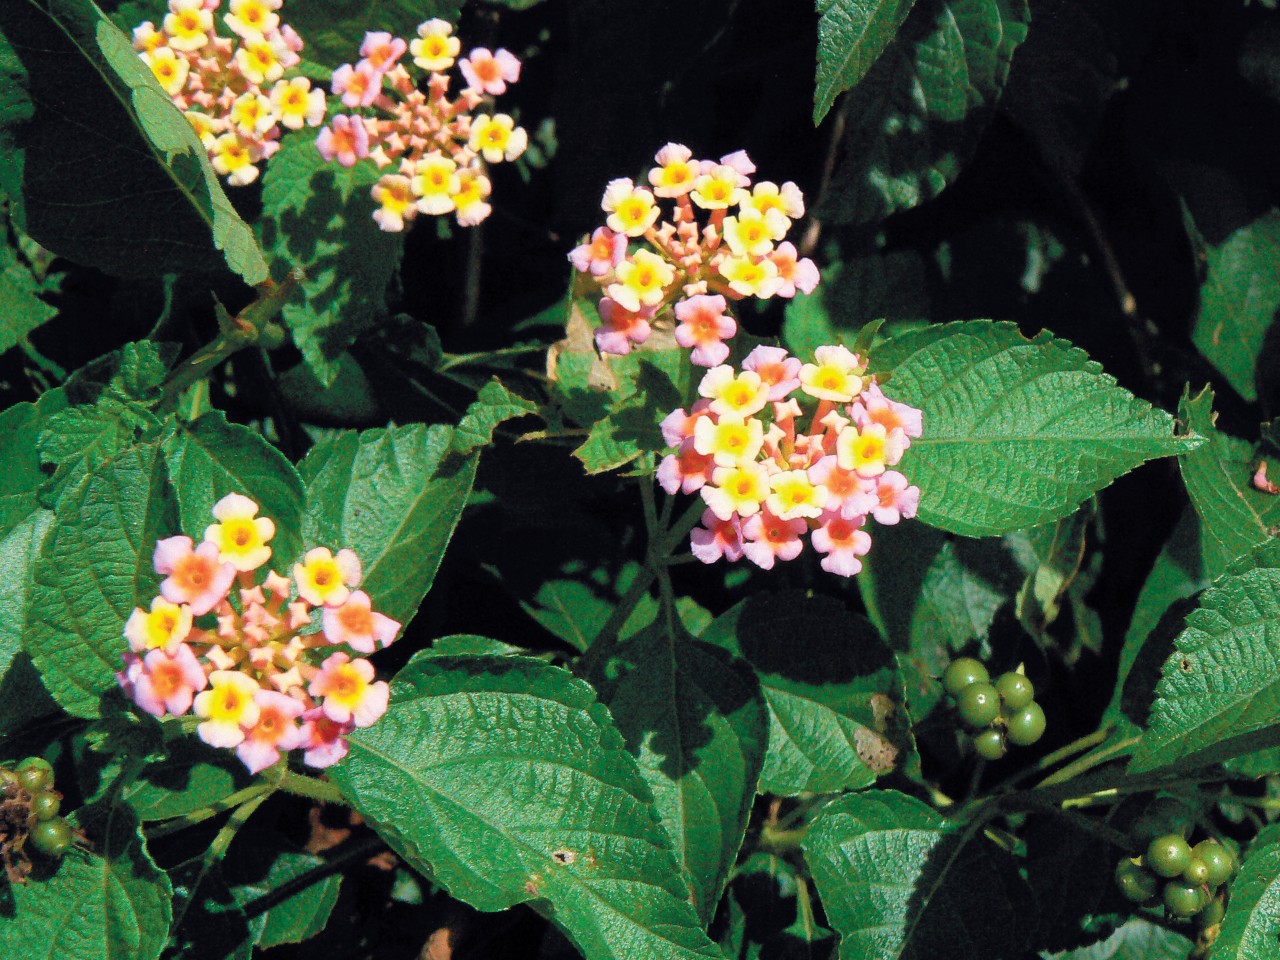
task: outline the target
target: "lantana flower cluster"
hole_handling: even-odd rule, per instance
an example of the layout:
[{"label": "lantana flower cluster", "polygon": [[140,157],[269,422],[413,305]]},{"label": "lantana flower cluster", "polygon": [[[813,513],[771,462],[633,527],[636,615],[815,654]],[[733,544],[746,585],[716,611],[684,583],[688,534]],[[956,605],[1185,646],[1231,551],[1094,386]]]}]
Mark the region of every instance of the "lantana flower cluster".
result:
[{"label": "lantana flower cluster", "polygon": [[872,544],[866,521],[893,524],[916,515],[920,492],[894,467],[922,428],[922,411],[886,397],[859,357],[841,345],[818,347],[812,363],[804,363],[781,348],[761,345],[752,350],[738,370],[728,364],[711,368],[699,383],[700,400],[667,416],[662,424],[664,439],[676,450],[661,461],[656,477],[667,494],[699,492],[708,507],[691,536],[693,554],[704,563],[745,558],[764,569],[802,554],[806,534],[826,571],[848,577],[857,574]]},{"label": "lantana flower cluster", "polygon": [[[380,168],[393,167],[371,189],[378,208],[372,216],[383,231],[401,231],[416,214],[454,215],[461,226],[474,226],[490,215],[488,165],[517,159],[527,148],[528,135],[508,114],[477,111],[519,79],[521,62],[507,50],[477,47],[459,60],[460,42],[447,21],[433,18],[418,25],[416,38],[409,42],[385,32],[367,32],[357,64],[343,64],[332,76],[332,91],[350,112],[337,115],[320,133],[316,145],[325,160],[350,167],[363,157],[371,157]],[[457,65],[465,83],[455,98],[449,97],[450,69]],[[426,73],[425,90],[403,60],[407,52],[411,65]]]},{"label": "lantana flower cluster", "polygon": [[[285,71],[299,63],[303,42],[298,33],[279,19],[282,0],[229,0],[228,14],[216,16],[222,0],[168,0],[169,11],[158,28],[150,20],[133,29],[133,43],[165,91],[183,111],[204,144],[216,172],[238,187],[253,182],[259,175],[259,164],[278,151],[282,127],[292,130],[321,125],[327,103],[323,91],[313,89],[307,77],[284,78]],[[219,19],[234,36],[221,36],[215,31]]]},{"label": "lantana flower cluster", "polygon": [[593,277],[604,294],[599,302],[600,325],[594,336],[601,353],[624,355],[651,336],[651,322],[670,306],[673,310],[677,343],[690,350],[693,364],[712,368],[726,361],[737,326],[728,302],[745,298],[793,297],[797,292],[810,293],[820,280],[816,266],[785,239],[793,222],[804,215],[803,195],[795,183],[751,182],[756,167],[742,150],[715,161],[694,159],[688,146],[670,142],[657,153],[645,187],[625,178],[609,182],[601,203],[607,222],[568,255],[575,268]]},{"label": "lantana flower cluster", "polygon": [[267,569],[275,528],[271,519],[258,516],[258,504],[243,495],[229,494],[213,507],[214,520],[198,545],[185,535],[158,540],[153,557],[155,572],[165,577],[148,608],[135,608],[123,629],[129,646],[117,681],[139,707],[157,717],[193,714],[200,718],[196,733],[209,745],[233,750],[253,774],[276,763],[284,753],[301,748],[305,764],[319,768],[334,764],[347,753],[346,734],[374,723],[387,709],[389,689],[366,659],[351,654],[370,654],[394,641],[401,624],[373,610],[369,595],[358,589],[361,577],[360,559],[350,550],[311,549],[293,568],[291,577]]}]

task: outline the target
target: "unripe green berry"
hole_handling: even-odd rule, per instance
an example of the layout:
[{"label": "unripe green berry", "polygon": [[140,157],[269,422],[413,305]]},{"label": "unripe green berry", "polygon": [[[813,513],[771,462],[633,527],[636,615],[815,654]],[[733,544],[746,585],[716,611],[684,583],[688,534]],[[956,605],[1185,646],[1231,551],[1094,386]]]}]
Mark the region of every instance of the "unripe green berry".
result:
[{"label": "unripe green berry", "polygon": [[34,795],[31,802],[32,811],[39,820],[49,820],[58,815],[61,804],[62,796],[58,791],[44,790]]},{"label": "unripe green berry", "polygon": [[1126,858],[1118,862],[1115,872],[1115,881],[1120,892],[1125,899],[1134,903],[1144,903],[1153,899],[1159,892],[1159,880],[1141,866]]},{"label": "unripe green berry", "polygon": [[1003,735],[997,730],[985,730],[975,736],[973,741],[975,750],[984,760],[993,761],[1001,759],[1007,753]]},{"label": "unripe green berry", "polygon": [[32,766],[24,768],[19,768],[16,775],[21,788],[32,794],[38,793],[50,785],[52,781],[49,771],[39,767]]},{"label": "unripe green berry", "polygon": [[41,853],[54,858],[61,858],[70,847],[73,839],[71,827],[66,820],[59,816],[49,820],[38,822],[29,834],[29,841],[34,848]]},{"label": "unripe green berry", "polygon": [[1233,858],[1229,850],[1221,844],[1214,840],[1205,840],[1196,844],[1192,851],[1193,858],[1201,861],[1206,865],[1208,872],[1205,881],[1211,888],[1216,888],[1227,881],[1230,877],[1234,868]]},{"label": "unripe green berry", "polygon": [[1145,862],[1155,873],[1166,878],[1179,877],[1189,864],[1192,858],[1191,848],[1183,837],[1177,834],[1167,834],[1152,841],[1146,852]]},{"label": "unripe green berry", "polygon": [[1170,881],[1165,884],[1163,892],[1163,901],[1170,914],[1179,917],[1189,917],[1199,912],[1206,904],[1208,895],[1201,887],[1183,883],[1179,881]]},{"label": "unripe green berry", "polygon": [[987,683],[974,683],[965,688],[957,698],[957,710],[962,721],[968,726],[976,728],[988,725],[999,715],[1000,705],[999,695],[993,686]]},{"label": "unripe green berry", "polygon": [[1199,886],[1207,883],[1210,873],[1207,863],[1193,855],[1182,875],[1182,879],[1189,884]]},{"label": "unripe green berry", "polygon": [[1195,917],[1196,924],[1202,929],[1221,923],[1225,915],[1225,907],[1221,899],[1212,899]]},{"label": "unripe green berry", "polygon": [[987,683],[989,679],[989,673],[983,664],[975,659],[964,657],[953,661],[948,667],[943,676],[943,687],[953,697],[957,697],[966,688],[975,683]]},{"label": "unripe green berry", "polygon": [[0,799],[12,796],[16,794],[20,787],[19,779],[16,773],[8,768],[0,767]]},{"label": "unripe green berry", "polygon": [[1045,731],[1046,721],[1042,708],[1033,701],[1020,710],[1013,713],[1007,718],[1008,738],[1012,743],[1022,746],[1030,745],[1039,740]]},{"label": "unripe green berry", "polygon": [[1016,672],[1008,672],[1003,674],[996,680],[995,685],[1008,711],[1015,711],[1020,710],[1032,702],[1034,695],[1034,685],[1023,675]]}]

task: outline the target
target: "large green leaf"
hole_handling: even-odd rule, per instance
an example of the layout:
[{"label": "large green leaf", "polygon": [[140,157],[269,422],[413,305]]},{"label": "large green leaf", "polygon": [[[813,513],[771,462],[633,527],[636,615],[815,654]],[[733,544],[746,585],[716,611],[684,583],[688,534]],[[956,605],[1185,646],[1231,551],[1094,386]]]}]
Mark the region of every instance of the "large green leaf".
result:
[{"label": "large green leaf", "polygon": [[702,930],[666,836],[658,822],[652,795],[610,718],[587,684],[541,661],[509,657],[444,657],[413,660],[395,679],[389,711],[377,724],[350,736],[351,754],[331,771],[331,778],[400,855],[457,897],[487,912],[530,901],[567,933],[588,960],[629,960],[636,957],[684,958],[721,956]]},{"label": "large green leaf", "polygon": [[1104,940],[1089,946],[1058,953],[1042,952],[1038,955],[1045,960],[1187,960],[1194,944],[1181,934],[1140,917],[1132,917]]},{"label": "large green leaf", "polygon": [[955,179],[991,115],[1007,75],[1014,50],[1027,34],[1028,13],[1026,0],[918,0],[893,41],[848,96],[844,107],[848,118],[843,158],[820,210],[822,218],[838,222],[862,222],[877,219],[933,198]]},{"label": "large green leaf", "polygon": [[916,0],[816,0],[819,13],[817,67],[813,118],[816,126],[826,115],[838,94],[855,86],[876,61],[902,25]]},{"label": "large green leaf", "polygon": [[303,545],[354,549],[361,561],[365,577],[361,585],[380,612],[403,622],[412,616],[430,586],[473,485],[478,457],[451,455],[452,431],[449,427],[416,424],[355,433],[350,430],[314,447],[299,467],[306,486],[306,510],[303,521]]},{"label": "large green leaf", "polygon": [[300,476],[286,457],[256,431],[227,421],[222,413],[215,410],[190,423],[176,422],[162,445],[170,477],[180,505],[183,531],[200,541],[207,526],[214,522],[212,507],[228,493],[244,494],[260,505],[259,515],[272,518],[277,530],[271,543],[274,561],[278,569],[297,555],[301,546],[302,517],[305,494]]},{"label": "large green leaf", "polygon": [[[310,367],[325,386],[332,385],[340,371],[341,358],[357,336],[388,316],[387,289],[403,254],[404,232],[382,232],[372,218],[375,207],[369,191],[381,174],[370,159],[349,168],[325,162],[316,149],[314,132],[298,131],[285,136],[263,175],[261,234],[263,246],[276,257],[280,278],[287,267],[303,268],[302,302],[292,301],[283,306],[282,317]],[[327,18],[328,4],[294,4],[294,8],[313,8]],[[349,38],[358,49],[359,38]]]},{"label": "large green leaf", "polygon": [[243,764],[230,752],[209,747],[195,737],[185,737],[170,743],[168,756],[157,762],[149,763],[138,777],[124,786],[120,793],[120,799],[128,803],[141,821],[148,822],[182,816],[215,803],[248,785],[251,779]]},{"label": "large green leaf", "polygon": [[300,32],[306,42],[304,54],[307,59],[333,67],[345,62],[354,63],[359,57],[359,47],[366,31],[387,31],[406,39],[413,39],[418,23],[436,17],[455,21],[465,0],[327,0],[323,3],[303,1],[290,4],[283,9],[284,20]]},{"label": "large green leaf", "polygon": [[[299,943],[316,935],[323,930],[337,901],[341,883],[341,875],[330,875],[278,903],[265,912],[248,918],[254,942],[261,950],[287,943]],[[325,859],[311,854],[284,852],[276,855],[262,879],[235,887],[232,892],[241,908],[249,908],[253,901],[271,894],[286,884],[325,864]]]},{"label": "large green leaf", "polygon": [[131,41],[89,0],[9,0],[0,5],[0,190],[8,195],[16,224],[43,246],[67,258],[124,276],[155,276],[170,272],[217,269],[220,249],[228,266],[252,285],[267,279],[267,266],[250,230],[225,196],[197,135],[132,47]]},{"label": "large green leaf", "polygon": [[1200,303],[1191,337],[1196,346],[1241,396],[1250,401],[1258,399],[1255,375],[1265,336],[1280,309],[1280,211],[1271,209],[1255,220],[1241,227],[1216,246],[1207,243],[1196,229],[1188,211],[1184,213],[1193,243],[1204,263],[1205,274],[1200,290]]},{"label": "large green leaf", "polygon": [[1123,389],[1080,349],[1043,331],[1028,341],[1013,324],[978,320],[937,325],[890,340],[871,356],[875,370],[892,373],[886,394],[923,410],[923,437],[913,441],[899,468],[921,489],[919,518],[935,526],[974,537],[1036,526],[1068,515],[1087,497],[1146,460],[1189,451],[1202,441],[1196,436],[1175,436],[1173,418]]},{"label": "large green leaf", "polygon": [[0,353],[20,344],[27,344],[28,335],[56,314],[57,310],[39,295],[46,289],[26,264],[21,261],[12,246],[0,243]]},{"label": "large green leaf", "polygon": [[21,960],[155,960],[165,945],[172,916],[170,882],[147,853],[136,821],[124,810],[116,810],[107,821],[104,836],[93,835],[100,853],[76,849],[64,856],[51,876],[37,877],[23,885],[9,885],[5,895],[11,898],[11,909],[0,910],[0,956]]},{"label": "large green leaf", "polygon": [[1213,955],[1216,960],[1266,960],[1275,956],[1280,935],[1280,826],[1272,825],[1260,833],[1250,845],[1239,874],[1231,883],[1230,898],[1219,936],[1214,945]]},{"label": "large green leaf", "polygon": [[848,611],[836,600],[792,591],[755,596],[714,620],[701,637],[748,662],[757,672],[769,709],[769,742],[760,785],[760,791],[787,795],[864,787],[897,767],[904,738],[897,733],[904,693],[895,660],[870,623]]},{"label": "large green leaf", "polygon": [[1204,763],[1280,743],[1280,662],[1274,653],[1280,644],[1280,540],[1274,539],[1233,563],[1223,577],[1201,595],[1199,607],[1188,616],[1186,629],[1176,638],[1174,651],[1165,664],[1147,729],[1130,766],[1137,773],[1183,761]]},{"label": "large green leaf", "polygon": [[497,427],[508,420],[522,417],[537,411],[537,404],[509,391],[502,383],[495,379],[480,389],[476,400],[472,402],[455,430],[453,444],[455,451],[461,454],[468,454],[477,448],[491,443]]},{"label": "large green leaf", "polygon": [[704,923],[709,923],[744,836],[761,771],[769,728],[768,715],[752,669],[719,649],[693,639],[679,624],[664,617],[615,650],[589,679],[612,714],[654,796],[656,807],[670,838],[692,901]]},{"label": "large green leaf", "polygon": [[36,565],[26,624],[26,647],[51,694],[66,711],[81,717],[98,717],[100,697],[117,686],[113,675],[121,668],[121,654],[128,648],[122,632],[131,610],[154,596],[158,579],[151,566],[156,540],[173,534],[178,528],[177,512],[158,443],[131,446],[95,470],[59,501],[54,522]]},{"label": "large green leaf", "polygon": [[1221,575],[1231,561],[1276,533],[1280,525],[1280,498],[1254,489],[1251,481],[1257,462],[1250,444],[1221,432],[1216,427],[1212,391],[1206,388],[1195,397],[1184,396],[1178,413],[1190,429],[1207,438],[1207,442],[1179,458],[1181,473],[1193,506],[1200,519],[1200,537],[1205,573],[1211,579]]},{"label": "large green leaf", "polygon": [[841,960],[981,960],[1016,955],[1028,930],[1031,895],[1007,855],[990,849],[982,836],[975,839],[922,802],[893,791],[871,791],[844,796],[823,808],[811,825],[802,846],[829,922],[841,935]]}]

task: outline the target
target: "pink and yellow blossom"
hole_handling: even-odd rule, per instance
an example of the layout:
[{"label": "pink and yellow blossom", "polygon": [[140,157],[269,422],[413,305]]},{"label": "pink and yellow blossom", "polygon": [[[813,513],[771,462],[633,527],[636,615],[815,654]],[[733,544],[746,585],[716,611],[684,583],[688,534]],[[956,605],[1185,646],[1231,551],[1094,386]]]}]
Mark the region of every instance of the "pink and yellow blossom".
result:
[{"label": "pink and yellow blossom", "polygon": [[803,519],[784,520],[765,510],[744,521],[742,526],[743,552],[747,559],[762,569],[771,569],[778,560],[787,561],[795,559],[803,549],[802,535],[809,530]]},{"label": "pink and yellow blossom", "polygon": [[492,53],[486,48],[474,48],[468,56],[459,61],[459,66],[469,88],[492,95],[502,95],[506,90],[507,84],[518,81],[521,67],[519,60],[505,49],[500,49]]},{"label": "pink and yellow blossom", "polygon": [[621,262],[627,251],[627,238],[625,234],[617,233],[607,227],[599,227],[593,233],[590,240],[574,248],[569,255],[569,259],[576,269],[598,277],[607,274]]},{"label": "pink and yellow blossom", "polygon": [[149,611],[136,607],[130,615],[123,631],[131,650],[141,654],[154,649],[162,649],[172,654],[192,630],[193,616],[189,605],[172,603],[161,597],[156,597],[151,602]]},{"label": "pink and yellow blossom", "polygon": [[202,543],[194,549],[191,537],[176,536],[158,541],[152,562],[156,572],[167,577],[160,585],[160,591],[164,598],[172,603],[188,605],[192,614],[198,616],[206,614],[225,597],[235,577],[235,567],[221,560],[217,546],[212,543]]},{"label": "pink and yellow blossom", "polygon": [[178,716],[185,714],[191,707],[196,693],[204,689],[207,684],[206,676],[190,647],[180,644],[170,652],[163,649],[152,649],[141,659],[141,667],[132,678],[132,699],[145,711],[159,718],[167,714]]},{"label": "pink and yellow blossom", "polygon": [[308,691],[312,697],[323,698],[322,709],[327,717],[337,723],[353,722],[359,728],[371,726],[387,709],[390,687],[383,681],[375,681],[372,665],[365,660],[353,660],[345,653],[335,652],[324,661],[319,672],[309,685]]},{"label": "pink and yellow blossom", "polygon": [[216,546],[222,560],[229,563],[238,571],[245,572],[257,569],[270,559],[273,550],[266,543],[275,535],[275,525],[268,517],[257,517],[258,504],[243,495],[232,493],[222,498],[213,508],[213,516],[220,522],[206,527],[204,540]]},{"label": "pink and yellow blossom", "polygon": [[452,67],[460,51],[461,44],[459,38],[451,36],[453,27],[449,22],[435,17],[419,25],[417,29],[418,36],[409,43],[409,52],[417,66],[424,70],[435,72],[445,72]]},{"label": "pink and yellow blossom", "polygon": [[244,737],[235,749],[236,754],[245,765],[251,774],[255,774],[278,762],[282,752],[287,752],[302,744],[303,733],[297,722],[304,710],[304,705],[296,699],[276,691],[258,689],[254,695],[254,703],[258,709],[256,721],[251,724],[242,724]]},{"label": "pink and yellow blossom", "polygon": [[729,355],[729,346],[724,341],[733,337],[737,330],[736,322],[727,313],[727,304],[723,296],[701,294],[679,301],[674,308],[675,316],[679,323],[675,330],[675,339],[680,346],[692,349],[691,362],[698,366],[712,367],[723,363]]},{"label": "pink and yellow blossom", "polygon": [[257,721],[260,711],[255,698],[261,687],[255,680],[241,672],[229,670],[215,670],[208,675],[208,688],[197,695],[194,701],[195,714],[204,720],[196,727],[200,738],[211,746],[229,748],[239,745],[245,738],[244,728],[251,728]]},{"label": "pink and yellow blossom", "polygon": [[350,588],[357,586],[362,578],[359,561],[353,551],[345,549],[339,551],[335,556],[328,548],[318,547],[310,550],[303,556],[303,562],[294,566],[294,574],[299,596],[308,603],[317,606],[335,607],[344,604],[350,596]]},{"label": "pink and yellow blossom", "polygon": [[367,593],[355,589],[341,606],[324,608],[322,620],[324,635],[332,644],[344,644],[359,652],[372,654],[376,649],[390,645],[401,627],[400,623],[372,609],[372,601]]},{"label": "pink and yellow blossom", "polygon": [[603,298],[598,305],[602,325],[595,330],[594,337],[597,346],[602,352],[620,355],[629,353],[633,345],[640,345],[647,341],[651,333],[650,319],[653,314],[652,309],[642,307],[637,310],[630,310],[612,299]]}]

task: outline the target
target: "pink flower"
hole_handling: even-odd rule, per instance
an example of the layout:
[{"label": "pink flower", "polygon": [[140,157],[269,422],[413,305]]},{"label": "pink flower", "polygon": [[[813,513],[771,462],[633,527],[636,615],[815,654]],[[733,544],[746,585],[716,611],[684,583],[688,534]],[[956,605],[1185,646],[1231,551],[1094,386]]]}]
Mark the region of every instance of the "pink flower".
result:
[{"label": "pink flower", "polygon": [[720,164],[734,169],[740,176],[740,186],[746,186],[750,175],[756,172],[756,165],[750,159],[745,150],[739,150],[720,158]]},{"label": "pink flower", "polygon": [[675,339],[680,346],[692,349],[690,360],[695,366],[714,367],[724,362],[729,354],[729,346],[722,341],[734,336],[737,329],[735,321],[726,314],[727,304],[724,296],[699,294],[676,303],[674,310],[676,317],[680,322],[675,331]]},{"label": "pink flower", "polygon": [[803,548],[802,536],[808,529],[806,521],[801,518],[783,521],[765,508],[743,523],[742,533],[746,541],[742,549],[746,557],[762,569],[771,570],[777,560],[789,561],[798,556]]},{"label": "pink flower", "polygon": [[652,308],[642,307],[640,311],[630,311],[606,296],[599,302],[599,313],[603,323],[595,332],[595,342],[601,353],[624,355],[630,352],[633,344],[638,345],[644,343],[652,333],[648,320],[655,313]]},{"label": "pink flower", "polygon": [[368,132],[362,120],[356,116],[339,115],[334,117],[331,126],[323,128],[317,138],[316,147],[327,163],[335,160],[344,167],[351,167],[360,159],[369,155]]},{"label": "pink flower", "polygon": [[339,723],[329,718],[319,706],[302,713],[302,722],[298,746],[305,748],[304,764],[316,768],[324,768],[335,764],[347,754],[349,748],[345,738],[356,727],[353,722]]},{"label": "pink flower", "polygon": [[697,422],[704,417],[712,416],[709,412],[710,399],[700,398],[691,407],[687,414],[683,408],[678,408],[664,418],[660,425],[664,440],[668,446],[678,446],[685,440],[695,436]]},{"label": "pink flower", "polygon": [[404,39],[393,37],[389,32],[367,32],[360,50],[362,65],[366,64],[375,71],[382,74],[390,70],[407,50],[407,43]]},{"label": "pink flower", "polygon": [[720,520],[711,509],[707,509],[701,519],[702,526],[694,528],[691,534],[691,553],[703,563],[712,563],[722,558],[729,561],[736,561],[743,556],[741,521],[735,515],[727,521]]},{"label": "pink flower", "polygon": [[696,452],[693,437],[682,442],[677,453],[666,456],[660,463],[655,476],[663,490],[670,495],[680,492],[687,494],[694,493],[710,482],[711,473],[715,467],[713,455],[702,455]]},{"label": "pink flower", "polygon": [[895,525],[903,518],[910,519],[916,515],[920,494],[919,488],[908,485],[907,477],[896,471],[886,471],[875,480],[875,502],[869,512],[877,522],[886,525]]},{"label": "pink flower", "polygon": [[300,701],[283,693],[267,690],[260,690],[253,696],[258,709],[257,722],[245,731],[245,738],[235,749],[237,755],[252,775],[278,762],[282,751],[288,752],[302,743],[302,731],[295,722],[305,709]]},{"label": "pink flower", "polygon": [[865,517],[846,518],[837,513],[828,512],[823,517],[820,525],[810,536],[815,550],[825,555],[821,562],[822,569],[841,576],[850,577],[856,575],[862,568],[861,558],[870,550],[871,537],[861,528],[865,522]]},{"label": "pink flower", "polygon": [[907,404],[895,402],[885,397],[877,384],[871,383],[862,392],[858,400],[850,409],[853,422],[860,427],[872,424],[881,424],[890,435],[895,431],[901,431],[901,442],[904,449],[910,444],[906,438],[915,438],[922,435],[922,411]]},{"label": "pink flower", "polygon": [[840,513],[848,519],[867,514],[877,502],[875,481],[863,479],[853,472],[839,468],[836,455],[826,455],[808,469],[810,482],[826,487],[828,491],[827,511]]},{"label": "pink flower", "polygon": [[775,402],[783,400],[800,386],[801,361],[797,358],[789,356],[784,348],[761,345],[753,349],[743,361],[742,369],[754,371],[760,377],[761,381],[769,386],[769,400]]},{"label": "pink flower", "polygon": [[157,542],[153,560],[156,572],[168,577],[160,584],[160,591],[164,598],[174,604],[188,603],[192,615],[199,616],[209,612],[225,597],[235,577],[235,568],[229,563],[221,563],[217,545],[206,541],[193,551],[191,537],[175,536]]},{"label": "pink flower", "polygon": [[331,655],[322,663],[320,671],[307,688],[312,697],[324,698],[322,706],[326,717],[338,723],[354,722],[357,727],[369,727],[387,710],[390,687],[383,681],[373,681],[374,669],[366,659],[352,661],[347,654],[340,652]]},{"label": "pink flower", "polygon": [[472,50],[470,56],[459,61],[459,66],[470,89],[494,95],[499,95],[505,92],[507,83],[514,83],[519,79],[520,63],[516,57],[503,48],[492,53],[486,48],[480,47]]},{"label": "pink flower", "polygon": [[781,284],[775,294],[785,298],[793,298],[798,290],[807,295],[816,288],[820,278],[815,264],[808,258],[798,259],[798,252],[792,243],[788,241],[781,243],[767,256],[776,265]]},{"label": "pink flower", "polygon": [[337,607],[325,607],[323,614],[323,633],[332,644],[346,644],[355,650],[364,653],[373,653],[377,647],[385,647],[393,643],[401,623],[371,609],[371,600],[367,593],[356,589],[343,604]]},{"label": "pink flower", "polygon": [[332,94],[341,96],[342,103],[349,108],[366,107],[371,106],[381,91],[382,73],[362,62],[356,66],[344,64],[334,71],[331,82]]},{"label": "pink flower", "polygon": [[207,678],[192,650],[183,643],[171,657],[162,649],[153,649],[141,660],[141,668],[133,679],[132,697],[139,707],[156,717],[163,717],[166,712],[176,716],[184,714],[190,709],[196,692],[205,689]]},{"label": "pink flower", "polygon": [[590,272],[593,276],[602,276],[618,265],[625,256],[627,247],[627,238],[625,234],[615,233],[607,227],[598,227],[589,241],[574,248],[567,257],[578,271]]}]

